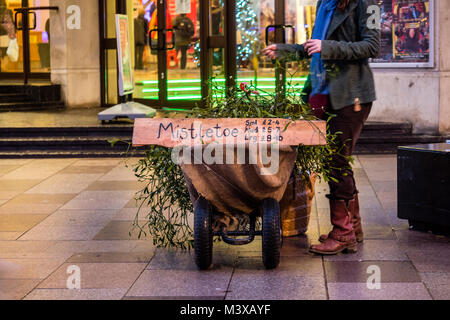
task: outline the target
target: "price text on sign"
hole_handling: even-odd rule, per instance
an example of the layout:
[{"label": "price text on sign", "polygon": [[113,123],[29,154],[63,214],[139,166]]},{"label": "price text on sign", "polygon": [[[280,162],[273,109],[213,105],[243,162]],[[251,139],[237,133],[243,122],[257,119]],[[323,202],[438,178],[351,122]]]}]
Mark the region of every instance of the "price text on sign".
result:
[{"label": "price text on sign", "polygon": [[229,118],[221,119],[152,119],[144,118],[142,119],[136,119],[134,128],[133,141],[133,146],[154,145],[158,145],[171,148],[181,145],[192,145],[207,144],[212,142],[225,143],[277,143],[287,146],[295,146],[300,144],[307,145],[326,145],[326,123],[323,121],[307,121],[301,120],[293,122],[287,119],[233,119]]}]

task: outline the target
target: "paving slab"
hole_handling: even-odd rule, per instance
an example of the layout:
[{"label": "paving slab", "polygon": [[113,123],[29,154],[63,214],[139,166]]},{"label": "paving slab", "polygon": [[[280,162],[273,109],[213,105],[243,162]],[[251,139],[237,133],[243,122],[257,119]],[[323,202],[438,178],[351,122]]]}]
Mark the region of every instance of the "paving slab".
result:
[{"label": "paving slab", "polygon": [[7,173],[16,169],[20,167],[19,165],[4,165],[0,163],[0,177]]},{"label": "paving slab", "polygon": [[367,287],[367,283],[328,283],[328,292],[331,300],[432,300],[430,295],[422,283],[381,283],[381,289],[370,289]]},{"label": "paving slab", "polygon": [[0,258],[0,279],[44,279],[60,266],[64,262],[65,258],[41,259],[8,259]]},{"label": "paving slab", "polygon": [[111,170],[106,174],[102,177],[101,176],[100,181],[138,181],[138,178],[134,175],[132,162],[129,167],[126,167],[125,164],[120,164]]},{"label": "paving slab", "polygon": [[66,262],[71,264],[82,263],[148,263],[153,258],[154,254],[154,250],[148,250],[140,252],[85,252],[72,255]]},{"label": "paving slab", "polygon": [[59,210],[55,211],[52,215],[48,216],[40,225],[40,227],[61,226],[103,226],[111,220],[111,218],[117,214],[117,210],[100,210]]},{"label": "paving slab", "polygon": [[50,255],[69,254],[69,257],[76,253],[93,252],[131,252],[139,243],[139,241],[123,240],[109,240],[105,241],[95,240],[88,240],[86,241],[54,241],[52,245],[45,250],[44,253]]},{"label": "paving slab", "polygon": [[96,181],[90,185],[89,186],[86,190],[89,191],[110,191],[125,190],[129,190],[136,191],[136,192],[144,187],[144,184],[138,181]]},{"label": "paving slab", "polygon": [[322,300],[327,299],[325,285],[324,277],[311,277],[294,274],[256,270],[238,270],[234,272],[226,298],[228,300],[276,300],[280,299],[287,300]]},{"label": "paving slab", "polygon": [[9,200],[22,193],[28,190],[42,181],[41,179],[24,179],[20,180],[12,179],[4,179],[2,176],[0,179],[0,199]]},{"label": "paving slab", "polygon": [[420,273],[421,279],[422,277],[423,282],[428,289],[432,296],[436,300],[450,300],[450,273]]},{"label": "paving slab", "polygon": [[79,165],[72,165],[65,168],[58,172],[58,174],[91,174],[100,175],[100,176],[107,173],[116,167],[115,165],[99,165],[93,166],[87,165],[83,165],[77,164]]},{"label": "paving slab", "polygon": [[45,219],[49,215],[43,214],[45,215],[26,215],[2,214],[0,217],[0,232],[23,232],[27,231]]},{"label": "paving slab", "polygon": [[102,159],[97,158],[91,159],[87,158],[85,159],[79,159],[72,163],[71,166],[82,166],[86,167],[101,166],[116,166],[123,162],[123,160],[119,158],[100,158]]},{"label": "paving slab", "polygon": [[93,239],[95,235],[99,232],[102,227],[102,225],[46,225],[38,225],[20,237],[20,240],[88,240]]},{"label": "paving slab", "polygon": [[189,299],[196,297],[203,297],[224,298],[232,275],[232,268],[222,268],[218,270],[199,271],[183,270],[145,270],[134,284],[127,294],[127,297],[157,297],[166,299],[170,299],[173,297]]},{"label": "paving slab", "polygon": [[[160,248],[157,249],[153,258],[146,268],[150,270],[183,270],[198,271],[198,267],[196,266],[194,253],[193,251],[173,250]],[[234,266],[236,259],[236,255],[228,252],[214,252],[213,257],[213,262],[210,270],[218,270],[235,267]]]},{"label": "paving slab", "polygon": [[369,278],[373,273],[371,268],[375,267],[379,268],[380,274],[380,281],[383,283],[388,283],[421,282],[421,279],[411,262],[407,261],[337,261],[326,261],[324,262],[327,281],[329,283],[339,282],[346,283],[362,283],[367,282]]},{"label": "paving slab", "polygon": [[124,191],[84,191],[80,193],[60,209],[71,210],[82,210],[97,209],[108,210],[119,209],[123,208],[128,201],[134,196],[134,191],[122,190]]},{"label": "paving slab", "polygon": [[0,241],[7,240],[16,240],[25,232],[7,232],[1,231],[0,234]]},{"label": "paving slab", "polygon": [[[118,211],[117,211],[116,215],[112,218],[112,220],[121,221],[134,221],[136,217],[138,212],[138,208],[128,208],[126,207],[122,209]],[[143,209],[139,214],[139,219],[144,219],[146,215],[146,214]]]},{"label": "paving slab", "polygon": [[53,194],[70,193],[75,194],[79,193],[88,187],[88,186],[103,175],[99,174],[89,174],[85,173],[75,174],[65,174],[59,173],[45,180],[44,181],[28,190],[26,193],[37,194]]},{"label": "paving slab", "polygon": [[35,289],[23,299],[28,300],[120,300],[126,294],[127,290],[125,289],[83,289],[79,290],[59,289]]},{"label": "paving slab", "polygon": [[145,268],[146,263],[65,263],[55,271],[47,278],[39,284],[38,288],[43,289],[62,289],[67,288],[67,281],[72,272],[68,272],[69,268],[75,266],[79,267],[80,271],[81,289],[115,289],[119,288],[126,289],[130,288],[131,286]]},{"label": "paving slab", "polygon": [[17,240],[19,241],[0,241],[0,258],[25,258],[30,255],[34,255],[34,256],[42,254],[46,250],[54,244],[53,242],[49,241],[23,241]]},{"label": "paving slab", "polygon": [[441,272],[450,273],[450,246],[447,244],[429,243],[427,244],[423,244],[418,247],[413,247],[409,246],[404,249],[406,253],[412,262],[419,272]]},{"label": "paving slab", "polygon": [[19,168],[8,173],[2,176],[2,179],[22,180],[23,179],[27,180],[34,179],[45,179],[55,174],[71,164],[77,160],[74,159],[36,159],[28,162]]},{"label": "paving slab", "polygon": [[137,228],[133,228],[133,221],[111,221],[105,226],[95,235],[94,240],[140,240],[149,239],[149,236],[141,232],[141,237],[138,236],[140,232]]},{"label": "paving slab", "polygon": [[239,257],[236,262],[235,267],[235,272],[256,270],[254,271],[265,271],[269,274],[287,274],[304,276],[323,277],[324,273],[322,258],[311,254],[300,257],[286,256],[281,257],[279,266],[273,270],[266,270],[261,257]]},{"label": "paving slab", "polygon": [[38,285],[41,280],[39,279],[0,279],[0,300],[19,300],[23,298]]},{"label": "paving slab", "polygon": [[0,214],[48,214],[52,213],[58,209],[77,195],[75,194],[22,194],[15,197],[1,206],[0,207]]}]

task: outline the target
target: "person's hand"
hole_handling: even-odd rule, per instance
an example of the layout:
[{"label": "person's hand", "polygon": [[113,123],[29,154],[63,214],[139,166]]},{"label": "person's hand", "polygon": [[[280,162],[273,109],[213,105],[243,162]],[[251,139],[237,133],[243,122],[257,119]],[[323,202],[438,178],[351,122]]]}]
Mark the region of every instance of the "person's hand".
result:
[{"label": "person's hand", "polygon": [[268,57],[273,60],[277,59],[277,45],[275,44],[273,44],[269,46],[262,50],[262,53]]},{"label": "person's hand", "polygon": [[304,43],[304,48],[310,56],[316,53],[320,53],[322,50],[322,41],[320,40],[310,39],[312,40],[307,40],[305,44]]}]

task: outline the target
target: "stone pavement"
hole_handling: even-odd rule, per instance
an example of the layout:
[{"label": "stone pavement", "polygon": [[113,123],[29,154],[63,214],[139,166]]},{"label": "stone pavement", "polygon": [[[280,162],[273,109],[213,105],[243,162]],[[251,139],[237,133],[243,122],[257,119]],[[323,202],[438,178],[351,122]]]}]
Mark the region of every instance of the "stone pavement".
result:
[{"label": "stone pavement", "polygon": [[[328,231],[330,227],[326,198],[327,186],[323,182],[318,184],[309,231],[303,236],[286,239],[282,251],[282,260],[278,269],[267,271],[262,267],[260,238],[248,246],[234,247],[219,243],[214,246],[214,266],[210,271],[200,272],[194,265],[192,253],[153,248],[150,240],[138,239],[136,234],[129,235],[131,222],[135,216],[134,192],[141,187],[128,167],[120,159],[72,159],[0,160],[0,299],[280,299],[450,299],[450,238],[408,230],[407,223],[396,218],[396,157],[392,155],[381,156],[358,156],[355,163],[356,180],[358,184],[366,237],[357,254],[322,257],[311,255],[306,251],[310,244],[316,242],[319,235]],[[81,290],[67,290],[68,267],[76,265],[81,269]],[[381,288],[369,289],[367,284],[373,265],[381,271]]]}]

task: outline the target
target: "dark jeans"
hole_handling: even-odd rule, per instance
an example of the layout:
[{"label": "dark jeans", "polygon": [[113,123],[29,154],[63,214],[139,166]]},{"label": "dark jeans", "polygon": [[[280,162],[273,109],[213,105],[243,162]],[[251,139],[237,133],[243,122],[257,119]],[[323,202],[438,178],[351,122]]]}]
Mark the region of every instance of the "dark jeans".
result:
[{"label": "dark jeans", "polygon": [[186,69],[187,59],[187,54],[188,46],[178,46],[176,49],[177,53],[177,55],[180,50],[181,52],[181,56],[180,69],[182,70]]},{"label": "dark jeans", "polygon": [[144,68],[143,58],[145,47],[145,45],[136,45],[135,52],[135,59],[136,57],[135,64],[135,69],[139,70],[143,70]]},{"label": "dark jeans", "polygon": [[363,128],[364,124],[369,116],[373,103],[361,104],[361,111],[355,111],[354,105],[348,106],[336,111],[331,109],[330,113],[337,115],[330,120],[329,130],[332,133],[342,132],[342,134],[338,134],[337,142],[342,149],[339,155],[334,155],[331,166],[333,167],[332,176],[338,180],[338,182],[329,181],[330,191],[329,198],[335,200],[351,200],[358,191],[356,187],[353,170],[346,156],[352,156],[354,148]]}]

